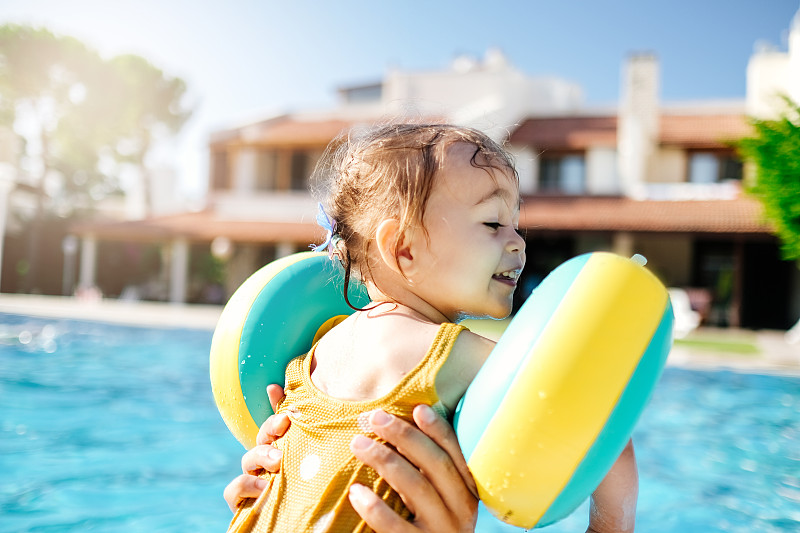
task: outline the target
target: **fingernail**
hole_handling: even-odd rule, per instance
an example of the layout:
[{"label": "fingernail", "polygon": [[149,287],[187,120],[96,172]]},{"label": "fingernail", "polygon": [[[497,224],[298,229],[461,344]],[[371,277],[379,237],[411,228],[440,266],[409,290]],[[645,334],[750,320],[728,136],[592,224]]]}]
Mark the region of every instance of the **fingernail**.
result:
[{"label": "fingernail", "polygon": [[422,422],[427,424],[431,424],[435,422],[437,415],[430,406],[423,404],[418,407],[419,411],[419,416]]},{"label": "fingernail", "polygon": [[355,435],[351,442],[351,446],[355,449],[363,450],[367,448],[372,445],[373,441],[369,438],[362,435]]},{"label": "fingernail", "polygon": [[391,422],[393,417],[385,412],[381,410],[376,410],[371,413],[370,419],[370,424],[374,427],[381,427],[385,426]]},{"label": "fingernail", "polygon": [[275,448],[271,448],[268,452],[268,457],[273,460],[277,461],[281,459],[282,455],[282,454],[281,450]]},{"label": "fingernail", "polygon": [[365,505],[368,503],[367,494],[370,491],[365,487],[359,484],[354,484],[350,486],[349,492],[350,500],[358,504]]},{"label": "fingernail", "polygon": [[267,480],[262,478],[258,478],[255,482],[256,489],[263,490],[266,488],[267,484]]}]

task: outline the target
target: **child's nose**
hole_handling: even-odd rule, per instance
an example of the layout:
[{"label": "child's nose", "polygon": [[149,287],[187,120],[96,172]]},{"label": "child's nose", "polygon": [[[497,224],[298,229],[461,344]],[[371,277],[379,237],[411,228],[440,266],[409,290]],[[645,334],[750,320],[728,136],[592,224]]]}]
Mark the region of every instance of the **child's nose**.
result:
[{"label": "child's nose", "polygon": [[525,242],[521,235],[515,230],[513,230],[513,233],[507,245],[507,251],[510,253],[521,253],[525,251]]}]

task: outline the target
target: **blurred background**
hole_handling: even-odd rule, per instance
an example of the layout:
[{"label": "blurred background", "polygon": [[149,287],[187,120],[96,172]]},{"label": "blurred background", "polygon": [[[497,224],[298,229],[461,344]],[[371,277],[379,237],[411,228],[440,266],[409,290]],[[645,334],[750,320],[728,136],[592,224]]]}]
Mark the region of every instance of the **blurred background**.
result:
[{"label": "blurred background", "polygon": [[793,142],[791,132],[762,146],[753,118],[769,122],[791,115],[800,92],[800,24],[795,0],[644,3],[631,1],[579,2],[440,2],[424,4],[239,1],[198,6],[194,1],[3,1],[0,12],[0,292],[181,303],[222,304],[249,274],[273,258],[304,249],[323,235],[314,222],[316,200],[308,193],[308,177],[327,142],[344,129],[394,119],[448,121],[478,127],[507,145],[517,158],[524,201],[521,225],[528,243],[528,263],[518,292],[520,302],[553,267],[575,254],[596,250],[644,254],[684,310],[678,318],[689,330],[699,324],[720,327],[787,329],[800,317],[800,278],[793,260],[797,255],[797,169],[760,172],[778,180],[759,187],[759,153]]}]

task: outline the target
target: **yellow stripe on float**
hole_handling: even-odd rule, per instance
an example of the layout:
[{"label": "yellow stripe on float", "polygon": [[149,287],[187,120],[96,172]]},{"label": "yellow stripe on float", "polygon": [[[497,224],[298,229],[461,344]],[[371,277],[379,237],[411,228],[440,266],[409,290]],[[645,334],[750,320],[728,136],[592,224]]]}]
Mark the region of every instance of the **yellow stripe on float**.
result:
[{"label": "yellow stripe on float", "polygon": [[666,292],[653,275],[626,259],[616,256],[596,255],[591,257],[574,281],[521,368],[471,457],[469,466],[478,484],[481,499],[509,522],[527,528],[535,525],[565,486],[600,432],[628,382],[660,321],[666,304]]},{"label": "yellow stripe on float", "polygon": [[259,428],[248,410],[242,391],[239,373],[240,358],[239,353],[243,327],[250,311],[261,291],[279,272],[300,261],[322,254],[309,252],[301,254],[295,254],[273,262],[255,272],[236,290],[224,308],[212,338],[210,364],[210,372],[212,391],[218,408],[231,433],[248,449],[253,448]]}]

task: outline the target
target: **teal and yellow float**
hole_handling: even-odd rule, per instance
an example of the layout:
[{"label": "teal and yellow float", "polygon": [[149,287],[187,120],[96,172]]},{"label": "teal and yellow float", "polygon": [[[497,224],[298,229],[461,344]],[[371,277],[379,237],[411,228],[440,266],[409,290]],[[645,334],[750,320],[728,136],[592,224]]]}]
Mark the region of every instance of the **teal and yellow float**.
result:
[{"label": "teal and yellow float", "polygon": [[[324,252],[300,252],[271,262],[254,273],[237,289],[223,309],[213,335],[210,353],[210,373],[212,390],[217,407],[231,433],[247,450],[254,446],[259,427],[273,412],[266,393],[266,385],[275,383],[284,385],[285,369],[290,360],[309,351],[316,333],[325,322],[334,316],[353,313],[343,298],[343,276],[340,268]],[[348,297],[355,306],[362,307],[369,302],[364,286],[353,283]]]},{"label": "teal and yellow float", "polygon": [[[466,393],[457,410],[454,423],[464,455],[477,484],[482,502],[502,521],[525,528],[548,525],[568,515],[594,491],[625,446],[661,374],[671,346],[673,315],[666,287],[638,261],[601,251],[576,257],[556,268],[534,291],[515,316]],[[283,383],[285,366],[292,358],[307,352],[327,321],[353,311],[344,299],[342,270],[323,253],[304,252],[277,260],[256,272],[234,293],[221,315],[212,340],[210,370],[213,394],[218,408],[231,433],[247,448],[254,446],[259,427],[272,412],[265,390],[269,383]],[[352,282],[348,296],[354,306],[363,307],[369,303],[364,287]]]},{"label": "teal and yellow float", "polygon": [[558,267],[543,280],[514,317],[466,393],[457,410],[454,423],[461,447],[479,490],[480,499],[493,514],[505,522],[527,529],[549,525],[567,516],[593,492],[623,450],[661,374],[672,343],[673,314],[666,287],[644,267],[639,255],[629,259],[610,253],[600,252],[577,256]]}]

